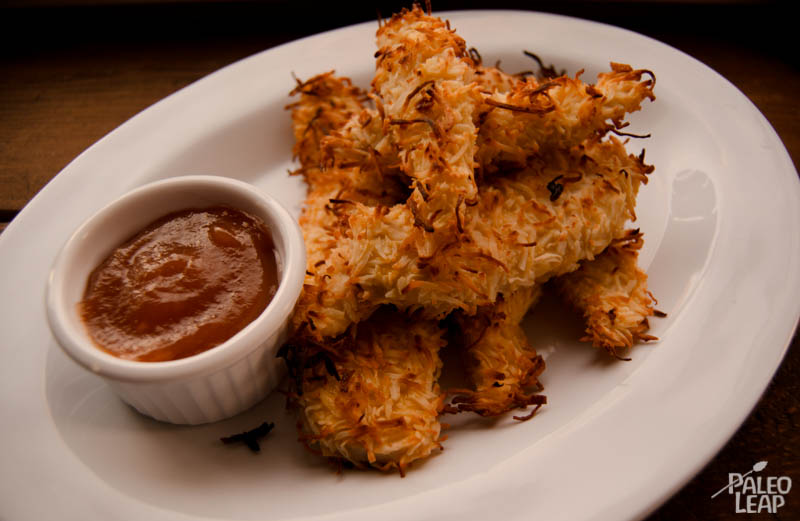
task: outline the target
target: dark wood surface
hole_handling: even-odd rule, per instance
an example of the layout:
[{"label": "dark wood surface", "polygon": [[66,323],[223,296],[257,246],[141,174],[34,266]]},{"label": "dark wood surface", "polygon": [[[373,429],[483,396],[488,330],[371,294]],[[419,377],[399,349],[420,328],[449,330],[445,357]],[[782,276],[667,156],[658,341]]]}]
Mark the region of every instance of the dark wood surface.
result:
[{"label": "dark wood surface", "polygon": [[[290,2],[185,2],[163,5],[153,2],[115,6],[111,2],[81,3],[39,1],[29,8],[23,2],[1,3],[0,68],[0,231],[45,184],[83,150],[134,115],[169,94],[219,68],[254,53],[315,32],[370,19],[376,11],[376,3],[356,2],[351,4],[295,6]],[[583,2],[494,2],[493,7],[534,9],[573,15],[626,27],[659,39],[703,61],[731,81],[751,99],[776,129],[797,167],[800,156],[800,71],[788,3],[764,1],[738,2],[610,2],[589,1]],[[797,334],[781,367],[755,409],[728,444],[693,480],[650,516],[649,520],[768,519],[800,519],[800,347]],[[769,475],[790,476],[798,489],[791,490],[777,515],[737,515],[728,498],[709,499],[727,481],[729,472],[743,472],[762,459],[769,462]],[[435,9],[486,8],[487,2],[439,2]],[[387,15],[402,5],[378,2],[378,10]],[[625,476],[608,476],[624,483]]]}]

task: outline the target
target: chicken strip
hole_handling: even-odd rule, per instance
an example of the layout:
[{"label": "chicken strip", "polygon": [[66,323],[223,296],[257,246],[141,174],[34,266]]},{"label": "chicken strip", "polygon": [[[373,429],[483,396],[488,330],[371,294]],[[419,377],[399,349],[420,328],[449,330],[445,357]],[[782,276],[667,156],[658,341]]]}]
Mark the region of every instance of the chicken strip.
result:
[{"label": "chicken strip", "polygon": [[[513,292],[507,297],[501,297],[495,305],[487,308],[481,308],[475,316],[468,316],[461,313],[456,313],[456,319],[462,338],[467,374],[473,388],[469,390],[451,390],[456,394],[451,403],[459,411],[472,411],[484,416],[497,416],[513,409],[536,405],[534,411],[546,402],[546,397],[537,393],[543,388],[537,379],[545,367],[544,361],[530,345],[519,323],[541,294],[539,286],[530,286]],[[532,414],[515,419],[529,419]]]},{"label": "chicken strip", "polygon": [[[444,401],[436,384],[441,364],[437,352],[443,342],[441,332],[433,322],[409,323],[405,316],[383,312],[361,325],[355,337],[319,346],[311,344],[286,346],[282,354],[289,360],[301,417],[301,439],[310,447],[326,456],[350,461],[361,466],[372,466],[386,470],[396,468],[402,473],[407,465],[439,448],[440,427],[436,419]],[[405,200],[398,194],[397,171],[384,180],[375,160],[380,139],[373,139],[375,149],[366,150],[353,147],[352,142],[365,140],[365,133],[382,134],[382,123],[363,111],[353,113],[360,101],[360,91],[346,89],[347,80],[326,74],[302,84],[301,99],[290,106],[296,130],[296,145],[309,191],[300,221],[308,251],[307,279],[320,267],[341,234],[342,223],[337,210],[341,201],[352,200],[365,205],[391,204]],[[324,126],[327,135],[302,130],[315,125]],[[397,389],[403,390],[403,397],[398,396]]]},{"label": "chicken strip", "polygon": [[[352,200],[368,205],[391,204],[404,200],[407,194],[402,181],[395,171],[384,177],[376,160],[376,152],[372,147],[380,147],[380,138],[383,134],[381,118],[372,119],[371,112],[363,108],[366,97],[363,91],[352,86],[348,78],[337,77],[328,71],[299,84],[289,95],[300,95],[299,100],[287,106],[291,111],[295,137],[294,154],[302,165],[295,173],[301,173],[309,188],[303,211],[299,220],[303,232],[307,250],[307,279],[321,265],[341,234],[341,228],[345,223],[338,218],[335,205],[329,201]],[[353,143],[373,142],[368,150],[357,148]]]},{"label": "chicken strip", "polygon": [[636,341],[647,341],[657,339],[647,333],[649,326],[648,317],[654,315],[655,300],[647,288],[647,276],[637,265],[638,254],[643,244],[643,235],[637,230],[630,230],[620,238],[614,240],[604,252],[592,261],[582,263],[578,270],[557,278],[553,282],[556,289],[566,302],[582,313],[586,323],[586,336],[580,340],[592,342],[594,346],[604,349],[615,357],[619,357],[618,350],[631,348]]},{"label": "chicken strip", "polygon": [[413,191],[406,204],[414,209],[417,220],[429,232],[439,229],[448,234],[454,232],[456,223],[455,209],[460,201],[473,201],[477,193],[474,177],[474,161],[477,132],[475,121],[482,98],[474,81],[475,73],[474,64],[466,50],[466,43],[440,19],[426,14],[417,6],[395,15],[377,30],[376,72],[372,84],[384,122],[384,129],[400,149],[399,157],[403,171],[413,180]]},{"label": "chicken strip", "polygon": [[441,427],[438,417],[444,406],[444,396],[437,383],[442,365],[438,353],[445,343],[443,330],[433,321],[418,320],[388,309],[383,309],[357,326],[348,337],[323,345],[306,344],[286,350],[291,374],[296,382],[293,395],[301,417],[298,425],[301,440],[311,449],[329,458],[349,461],[361,468],[372,467],[382,470],[397,470],[403,473],[408,465],[441,449]]},{"label": "chicken strip", "polygon": [[[493,174],[503,171],[524,168],[531,157],[536,155],[543,147],[569,148],[590,137],[600,137],[612,130],[618,132],[627,125],[623,121],[626,114],[640,109],[643,101],[647,99],[654,100],[654,77],[650,71],[643,69],[635,70],[627,65],[612,63],[610,72],[600,74],[595,85],[585,83],[576,78],[561,76],[542,83],[531,77],[523,78],[513,76],[491,67],[478,67],[475,72],[475,82],[484,97],[478,110],[474,113],[479,131],[476,146],[476,159],[482,173]],[[373,124],[370,131],[352,135],[348,142],[353,149],[367,151],[371,149],[378,151],[377,159],[384,170],[396,169],[400,162],[395,134],[383,134],[381,127]],[[367,109],[362,118],[368,117],[373,121],[383,121],[379,110]],[[426,133],[421,118],[413,129],[419,133]]]},{"label": "chicken strip", "polygon": [[492,109],[482,116],[476,160],[484,173],[493,173],[503,168],[524,168],[531,156],[537,154],[541,148],[549,146],[569,148],[593,136],[601,136],[612,130],[618,130],[624,127],[623,119],[626,114],[639,110],[644,99],[655,100],[653,89],[655,85],[654,74],[644,69],[635,70],[628,65],[611,63],[611,72],[599,74],[596,85],[585,84],[576,77],[559,76],[542,83],[531,77],[519,82],[509,91],[505,91],[507,80],[501,83],[502,90],[498,90],[484,101]]},{"label": "chicken strip", "polygon": [[312,182],[315,174],[319,172],[321,163],[320,142],[324,136],[343,127],[355,115],[359,114],[364,108],[364,102],[368,99],[365,92],[351,84],[348,78],[336,77],[332,71],[312,77],[305,81],[297,80],[297,85],[289,95],[299,95],[301,99],[285,107],[292,110],[293,129],[295,140],[293,156],[300,161],[301,167],[294,173],[303,175],[307,182]]},{"label": "chicken strip", "polygon": [[[537,377],[544,368],[544,363],[531,347],[519,324],[529,308],[538,300],[540,292],[537,286],[515,291],[507,298],[501,298],[493,307],[481,308],[475,316],[467,316],[462,313],[455,314],[466,350],[467,370],[474,390],[458,392],[452,403],[461,411],[471,410],[485,416],[494,416],[515,408],[533,403],[544,403],[544,397],[525,391],[541,389]],[[643,235],[637,230],[628,230],[594,259],[581,262],[578,270],[555,278],[552,283],[566,301],[585,314],[587,330],[583,341],[589,341],[619,358],[618,350],[630,348],[636,341],[647,341],[657,339],[645,333],[649,330],[648,317],[654,314],[655,299],[647,289],[647,275],[636,265],[638,253],[643,244]]]},{"label": "chicken strip", "polygon": [[622,142],[613,138],[603,142],[589,142],[570,151],[553,150],[522,172],[497,179],[481,189],[476,205],[459,205],[457,215],[458,237],[441,237],[426,256],[421,256],[415,242],[424,232],[404,205],[368,207],[355,202],[338,205],[347,224],[336,248],[331,251],[324,270],[318,270],[311,284],[314,289],[301,295],[293,320],[295,330],[303,329],[317,340],[342,334],[351,324],[365,319],[381,304],[393,304],[405,310],[421,309],[426,318],[442,318],[457,308],[474,315],[478,306],[492,305],[500,294],[509,294],[520,288],[542,283],[551,278],[577,269],[580,260],[593,258],[621,234],[626,220],[635,219],[634,206],[639,186],[652,170],[641,158],[627,155]]}]

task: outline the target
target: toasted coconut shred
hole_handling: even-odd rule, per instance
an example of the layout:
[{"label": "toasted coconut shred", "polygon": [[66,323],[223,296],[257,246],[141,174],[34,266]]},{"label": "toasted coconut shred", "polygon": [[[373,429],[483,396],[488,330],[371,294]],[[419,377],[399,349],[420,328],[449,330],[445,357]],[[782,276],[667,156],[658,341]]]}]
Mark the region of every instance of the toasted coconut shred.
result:
[{"label": "toasted coconut shred", "polygon": [[[300,221],[309,254],[305,284],[291,320],[292,338],[282,351],[291,371],[290,402],[298,413],[299,438],[309,449],[325,457],[360,467],[405,472],[411,464],[441,451],[444,438],[439,418],[443,413],[473,413],[493,417],[517,410],[516,420],[528,420],[546,402],[540,377],[546,366],[519,324],[542,292],[552,287],[586,319],[586,340],[617,357],[637,342],[655,339],[647,333],[655,301],[647,289],[647,277],[636,265],[643,238],[639,231],[626,231],[627,222],[635,220],[636,195],[654,168],[625,150],[625,116],[654,98],[655,76],[649,71],[615,63],[592,84],[559,74],[550,66],[542,80],[529,73],[512,75],[481,63],[481,57],[443,21],[415,6],[381,23],[377,33],[376,72],[368,93],[330,71],[303,81],[298,79],[290,106],[295,136],[294,154],[308,191]],[[463,353],[468,388],[440,389],[438,380],[442,364],[438,353],[449,341]]]}]

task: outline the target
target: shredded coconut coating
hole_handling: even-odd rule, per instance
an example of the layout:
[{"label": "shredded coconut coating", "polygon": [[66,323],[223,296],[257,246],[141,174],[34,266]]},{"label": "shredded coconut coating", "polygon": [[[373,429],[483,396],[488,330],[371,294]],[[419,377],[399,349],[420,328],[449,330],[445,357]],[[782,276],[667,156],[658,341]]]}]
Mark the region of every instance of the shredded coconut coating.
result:
[{"label": "shredded coconut coating", "polygon": [[[436,419],[443,405],[443,398],[436,383],[440,369],[438,350],[443,345],[442,332],[433,321],[412,322],[402,314],[383,312],[375,315],[352,332],[356,337],[320,345],[302,344],[288,347],[286,355],[291,362],[296,404],[300,413],[301,440],[313,450],[333,459],[347,460],[357,465],[404,472],[407,465],[441,448],[440,427]],[[348,116],[361,92],[334,88],[337,82],[346,85],[345,80],[326,75],[322,77],[329,87],[323,92],[306,96],[290,106],[296,129],[307,127],[309,114],[318,114],[319,106],[324,107],[329,133],[325,138],[314,132],[296,132],[297,150],[319,149],[318,155],[306,154],[314,168],[303,170],[309,189],[300,221],[308,251],[307,280],[313,280],[313,272],[325,265],[327,256],[347,230],[339,215],[340,208],[354,200],[369,207],[404,200],[397,170],[383,172],[375,161],[383,134],[379,119],[364,110]],[[325,364],[334,364],[334,372],[340,379],[333,378]],[[344,92],[354,98],[350,104],[339,97]],[[370,141],[371,150],[353,145]],[[314,290],[307,284],[305,294]]]},{"label": "shredded coconut coating", "polygon": [[320,143],[322,164],[322,170],[316,182],[308,184],[312,191],[320,185],[337,186],[341,188],[340,199],[355,200],[371,206],[401,204],[408,198],[408,180],[401,170],[393,145],[387,136],[383,134],[381,119],[372,110],[366,109],[354,116],[340,129],[323,138]]},{"label": "shredded coconut coating", "polygon": [[506,93],[511,91],[525,81],[522,77],[509,74],[496,67],[489,67],[478,65],[475,71],[475,78],[482,94],[489,95],[497,93]]},{"label": "shredded coconut coating", "polygon": [[351,84],[349,79],[334,76],[334,72],[330,71],[313,77],[305,81],[297,80],[297,85],[290,95],[299,95],[301,99],[285,107],[292,110],[293,129],[295,140],[293,155],[300,163],[300,168],[293,173],[303,175],[307,182],[313,182],[313,178],[319,171],[321,166],[320,143],[323,137],[341,128],[355,115],[361,112],[364,107],[363,103],[367,100],[366,93]]},{"label": "shredded coconut coating", "polygon": [[[496,416],[514,409],[535,405],[534,411],[547,401],[544,395],[538,394],[543,388],[537,379],[545,368],[544,361],[529,343],[520,323],[529,309],[538,299],[541,292],[537,285],[517,290],[506,297],[501,297],[495,305],[480,309],[474,317],[460,313],[456,314],[456,322],[459,327],[464,351],[465,365],[472,389],[468,390],[452,390],[456,394],[451,403],[458,411],[472,411],[484,416]],[[517,419],[531,418],[532,414]]]},{"label": "shredded coconut coating", "polygon": [[314,290],[302,293],[293,318],[295,330],[302,330],[319,340],[341,334],[351,324],[366,319],[380,304],[393,304],[404,310],[421,310],[425,317],[442,318],[457,308],[474,315],[478,306],[494,304],[497,297],[577,269],[580,260],[593,258],[622,233],[626,221],[635,219],[634,206],[639,186],[653,169],[637,157],[628,155],[620,141],[612,137],[604,142],[589,142],[570,151],[553,150],[522,172],[499,178],[482,188],[476,204],[458,206],[459,236],[441,238],[426,256],[419,255],[415,242],[422,233],[403,205],[370,207],[356,203],[343,205],[348,233],[330,253],[324,270],[319,270],[310,284]]},{"label": "shredded coconut coating", "polygon": [[620,238],[613,241],[605,251],[591,262],[584,262],[578,270],[554,280],[554,284],[561,296],[576,309],[582,313],[586,323],[586,336],[581,340],[591,342],[595,346],[604,349],[614,356],[619,358],[619,350],[629,349],[638,341],[647,341],[657,339],[647,333],[649,326],[648,317],[653,316],[655,300],[647,288],[647,276],[637,265],[638,254],[643,244],[643,235],[637,230],[630,230]]},{"label": "shredded coconut coating", "polygon": [[[498,90],[484,101],[490,110],[482,118],[478,140],[477,162],[485,173],[492,173],[502,168],[523,168],[531,156],[536,154],[544,147],[569,148],[591,137],[603,135],[613,129],[617,130],[624,127],[623,119],[626,114],[639,110],[644,99],[654,100],[653,88],[655,83],[653,73],[643,69],[635,70],[627,65],[611,63],[611,72],[599,74],[596,85],[585,84],[577,78],[559,77],[540,83],[531,77],[517,83],[510,91]],[[507,87],[499,75],[501,89]]]},{"label": "shredded coconut coating", "polygon": [[362,105],[366,99],[364,92],[351,86],[349,79],[334,76],[331,71],[299,83],[289,95],[300,95],[299,100],[287,106],[291,110],[295,139],[294,152],[302,167],[295,173],[301,173],[308,186],[308,194],[299,220],[303,233],[307,251],[307,280],[320,267],[343,233],[345,222],[338,218],[338,207],[346,201],[357,201],[366,205],[391,204],[406,198],[405,188],[396,168],[381,167],[378,161],[379,149],[384,149],[383,140],[382,121]]},{"label": "shredded coconut coating", "polygon": [[477,131],[474,121],[481,97],[474,79],[474,64],[466,51],[466,43],[442,20],[425,14],[419,6],[395,15],[378,29],[377,36],[376,71],[372,84],[384,118],[384,129],[398,148],[403,171],[413,180],[413,191],[406,204],[411,208],[420,224],[429,232],[436,230],[451,233],[455,226],[455,209],[459,201],[475,199],[477,192],[474,177],[474,161]]},{"label": "shredded coconut coating", "polygon": [[329,458],[348,460],[360,467],[372,467],[382,470],[399,470],[402,474],[408,465],[441,449],[441,426],[437,418],[444,406],[444,395],[437,384],[442,364],[437,353],[445,344],[443,331],[434,321],[416,320],[396,311],[382,310],[358,326],[353,335],[324,347],[306,346],[293,354],[308,360],[297,372],[300,384],[295,400],[300,412],[300,439],[312,449]]},{"label": "shredded coconut coating", "polygon": [[[540,82],[531,77],[520,78],[490,67],[477,67],[474,77],[476,84],[483,97],[481,104],[474,114],[478,133],[475,148],[477,165],[483,174],[495,174],[506,170],[523,168],[544,147],[570,148],[589,138],[597,138],[611,131],[619,131],[627,125],[623,120],[626,114],[640,110],[645,99],[654,100],[654,75],[649,71],[611,62],[611,71],[599,74],[595,85],[584,83],[580,79],[563,76]],[[387,171],[399,165],[397,135],[381,133],[376,125],[371,132],[364,132],[352,138],[352,146],[361,150],[378,149],[377,159]],[[432,131],[420,118],[415,125],[401,125],[421,138]],[[378,110],[368,108],[366,112],[376,121],[383,120]]]}]

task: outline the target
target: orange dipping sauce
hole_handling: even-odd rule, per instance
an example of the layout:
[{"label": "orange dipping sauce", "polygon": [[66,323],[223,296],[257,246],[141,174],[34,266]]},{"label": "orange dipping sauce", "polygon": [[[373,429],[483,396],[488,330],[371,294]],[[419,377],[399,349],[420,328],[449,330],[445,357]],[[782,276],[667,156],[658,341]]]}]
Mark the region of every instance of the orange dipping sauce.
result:
[{"label": "orange dipping sauce", "polygon": [[91,337],[99,347],[120,358],[149,362],[175,360],[198,354],[225,342],[261,314],[273,297],[278,286],[278,271],[271,235],[262,222],[240,211],[224,207],[192,209],[172,213],[157,220],[115,250],[91,273],[79,310]]}]

